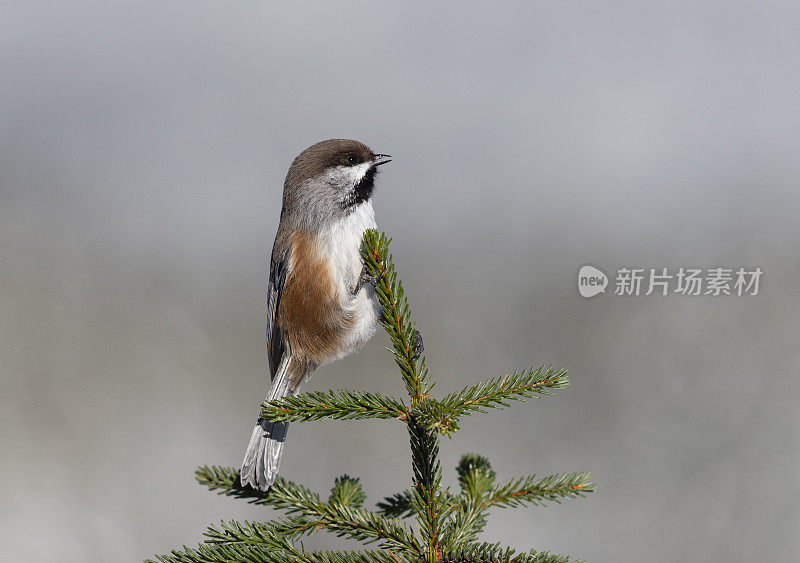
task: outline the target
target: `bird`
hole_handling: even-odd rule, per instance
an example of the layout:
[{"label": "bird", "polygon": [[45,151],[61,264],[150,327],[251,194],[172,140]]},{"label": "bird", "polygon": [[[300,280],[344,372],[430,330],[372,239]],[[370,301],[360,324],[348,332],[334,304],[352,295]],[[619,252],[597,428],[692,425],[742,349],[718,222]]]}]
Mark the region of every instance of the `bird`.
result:
[{"label": "bird", "polygon": [[[379,168],[392,160],[390,155],[374,153],[364,142],[348,139],[329,139],[315,144],[302,151],[292,162],[284,182],[281,214],[271,256],[267,295],[267,324],[266,345],[271,383],[266,400],[271,401],[298,394],[302,385],[319,367],[344,357],[362,347],[377,331],[380,308],[374,286],[377,279],[366,272],[360,253],[363,231],[377,227],[372,197]],[[288,430],[288,422],[270,422],[258,417],[240,469],[240,483],[267,492],[277,476]]]}]

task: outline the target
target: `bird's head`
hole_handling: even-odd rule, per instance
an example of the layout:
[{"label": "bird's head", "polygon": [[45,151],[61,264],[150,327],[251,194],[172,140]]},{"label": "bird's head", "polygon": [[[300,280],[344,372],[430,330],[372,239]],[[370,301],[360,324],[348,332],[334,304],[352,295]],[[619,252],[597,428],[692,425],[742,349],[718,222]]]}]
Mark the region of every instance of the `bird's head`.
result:
[{"label": "bird's head", "polygon": [[378,167],[391,161],[390,155],[374,153],[367,145],[355,140],[341,139],[331,139],[314,144],[299,154],[294,160],[286,177],[284,188],[284,214],[290,213],[306,227],[313,230],[325,222],[348,215],[361,204],[370,200],[374,190]]}]

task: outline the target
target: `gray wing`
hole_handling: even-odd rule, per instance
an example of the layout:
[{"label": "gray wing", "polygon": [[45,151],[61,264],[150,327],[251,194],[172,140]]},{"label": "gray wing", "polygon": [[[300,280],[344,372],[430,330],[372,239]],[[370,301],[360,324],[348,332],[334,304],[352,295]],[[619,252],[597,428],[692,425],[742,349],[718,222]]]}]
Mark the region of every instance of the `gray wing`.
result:
[{"label": "gray wing", "polygon": [[271,262],[267,296],[266,333],[267,343],[267,353],[271,379],[274,379],[275,375],[285,351],[285,346],[277,319],[278,310],[283,287],[288,273],[290,250],[290,244],[282,254],[273,253]]},{"label": "gray wing", "polygon": [[[267,290],[266,345],[272,383],[266,400],[278,399],[290,394],[288,368],[291,363],[281,332],[277,317],[283,288],[288,274],[290,249],[280,252],[273,251]],[[241,483],[265,491],[269,489],[276,477],[285,441],[288,423],[274,423],[259,417],[253,431],[240,471]]]}]

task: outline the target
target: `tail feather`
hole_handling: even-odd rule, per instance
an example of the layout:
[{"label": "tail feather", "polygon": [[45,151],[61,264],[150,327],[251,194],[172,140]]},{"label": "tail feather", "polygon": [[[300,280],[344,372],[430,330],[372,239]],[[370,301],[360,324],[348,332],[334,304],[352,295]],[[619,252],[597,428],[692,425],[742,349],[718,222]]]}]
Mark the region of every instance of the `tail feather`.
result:
[{"label": "tail feather", "polygon": [[[288,429],[288,423],[284,422],[275,423],[259,418],[253,430],[249,444],[243,460],[240,473],[242,484],[265,491],[272,485],[277,475]],[[297,373],[297,370],[290,369],[291,357],[284,357],[277,370],[266,400],[274,400],[299,393],[301,384],[306,377],[306,373]]]}]

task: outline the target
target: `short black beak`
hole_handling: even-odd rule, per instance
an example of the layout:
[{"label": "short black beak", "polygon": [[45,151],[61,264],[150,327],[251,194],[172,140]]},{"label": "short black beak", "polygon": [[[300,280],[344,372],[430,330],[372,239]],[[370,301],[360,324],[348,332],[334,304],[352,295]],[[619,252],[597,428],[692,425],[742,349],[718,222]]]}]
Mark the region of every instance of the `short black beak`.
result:
[{"label": "short black beak", "polygon": [[391,162],[392,158],[391,155],[381,154],[375,154],[373,160],[374,166],[379,166]]}]

